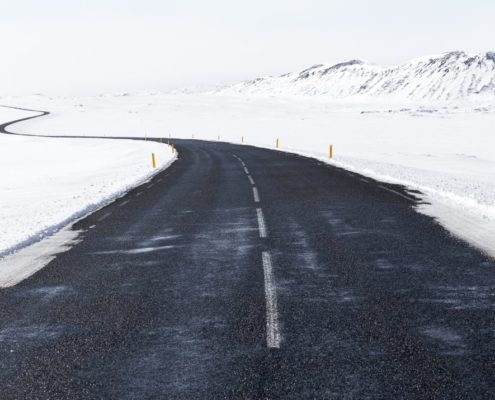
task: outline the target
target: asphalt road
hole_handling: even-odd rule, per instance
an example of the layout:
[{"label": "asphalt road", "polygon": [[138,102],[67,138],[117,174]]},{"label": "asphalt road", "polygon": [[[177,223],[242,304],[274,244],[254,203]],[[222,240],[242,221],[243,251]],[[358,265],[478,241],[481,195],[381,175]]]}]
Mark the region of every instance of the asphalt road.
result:
[{"label": "asphalt road", "polygon": [[81,242],[52,261],[42,270],[13,288],[0,289],[0,399],[449,399],[495,399],[495,261],[451,236],[430,218],[414,212],[415,199],[402,188],[382,184],[303,157],[253,147],[198,141],[175,141],[181,158],[150,182],[76,224]]}]

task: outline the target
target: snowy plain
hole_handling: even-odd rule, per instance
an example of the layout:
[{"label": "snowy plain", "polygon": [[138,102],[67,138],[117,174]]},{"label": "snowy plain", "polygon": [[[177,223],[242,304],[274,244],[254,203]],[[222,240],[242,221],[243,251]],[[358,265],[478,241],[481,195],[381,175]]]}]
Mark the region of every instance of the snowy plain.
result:
[{"label": "snowy plain", "polygon": [[[149,141],[47,138],[7,135],[0,134],[0,258],[14,251],[45,238],[77,219],[105,205],[147,179],[170,163],[175,158],[166,145]],[[0,121],[5,122],[37,114],[7,108],[0,108]],[[157,169],[153,169],[151,163],[151,153],[155,153],[157,158]],[[18,127],[14,125],[8,128],[16,133]]]},{"label": "snowy plain", "polygon": [[[313,157],[382,181],[401,184],[422,192],[427,203],[418,207],[418,211],[432,216],[456,235],[495,256],[495,147],[495,104],[488,102],[417,103],[332,100],[315,97],[279,97],[244,95],[195,94],[126,93],[121,95],[78,98],[50,98],[43,96],[1,99],[3,103],[53,111],[51,115],[37,120],[26,121],[15,126],[17,132],[51,135],[143,136],[189,138],[227,141],[270,148],[274,148],[276,138],[280,139],[280,149]],[[329,145],[334,145],[334,160],[329,160],[328,153]]]}]

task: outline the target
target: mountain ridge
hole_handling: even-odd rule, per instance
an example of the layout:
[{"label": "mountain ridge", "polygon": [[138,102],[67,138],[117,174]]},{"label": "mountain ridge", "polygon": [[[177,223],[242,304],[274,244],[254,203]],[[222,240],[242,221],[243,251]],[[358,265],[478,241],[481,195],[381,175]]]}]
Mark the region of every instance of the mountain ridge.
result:
[{"label": "mountain ridge", "polygon": [[280,76],[259,78],[242,82],[218,89],[215,93],[224,94],[244,94],[278,96],[321,96],[335,99],[356,98],[390,98],[404,100],[449,101],[472,99],[495,99],[495,52],[469,54],[462,51],[454,51],[436,55],[417,58],[396,66],[384,67],[361,60],[355,59],[335,64],[317,64],[298,72],[292,72]]}]

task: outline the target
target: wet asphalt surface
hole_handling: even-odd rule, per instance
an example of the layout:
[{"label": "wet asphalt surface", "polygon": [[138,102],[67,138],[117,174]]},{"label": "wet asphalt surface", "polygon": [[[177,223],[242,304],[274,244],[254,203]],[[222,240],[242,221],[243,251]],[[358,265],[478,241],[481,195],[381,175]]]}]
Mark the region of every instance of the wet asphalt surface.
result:
[{"label": "wet asphalt surface", "polygon": [[[304,157],[245,146],[197,141],[175,141],[181,158],[151,181],[74,225],[82,241],[16,287],[0,290],[0,399],[487,399],[495,398],[495,261],[453,237],[431,219],[414,211],[415,202],[379,187],[378,183]],[[281,334],[280,349],[267,348],[266,305],[261,252],[271,252]],[[259,192],[260,202],[255,204],[251,184],[235,154],[245,162]],[[256,209],[263,209],[268,237],[260,239]],[[384,185],[408,197],[414,196],[400,187]]]}]

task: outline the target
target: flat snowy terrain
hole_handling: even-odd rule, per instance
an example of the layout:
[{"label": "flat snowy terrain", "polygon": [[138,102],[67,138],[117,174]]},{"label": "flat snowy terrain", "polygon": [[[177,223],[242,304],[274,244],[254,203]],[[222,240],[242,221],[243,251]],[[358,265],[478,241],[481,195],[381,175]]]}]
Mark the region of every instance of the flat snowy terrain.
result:
[{"label": "flat snowy terrain", "polygon": [[[167,146],[154,142],[123,140],[79,139],[61,139],[14,136],[0,134],[0,256],[25,245],[35,242],[76,219],[100,207],[151,176],[172,160],[172,155]],[[0,121],[4,122],[26,117],[34,114],[0,107]],[[154,171],[151,166],[151,152],[156,153],[158,168]],[[17,126],[13,125],[10,129],[17,132]]]},{"label": "flat snowy terrain", "polygon": [[301,153],[328,161],[328,149],[330,144],[334,145],[335,164],[384,181],[403,184],[423,192],[428,205],[421,206],[420,211],[434,216],[454,233],[495,255],[495,152],[495,115],[493,102],[418,105],[413,103],[386,105],[379,103],[348,101],[332,101],[317,97],[312,98],[209,95],[124,94],[126,95],[83,98],[51,99],[43,96],[3,99],[3,103],[53,111],[51,116],[18,124],[14,129],[26,133],[96,135],[114,135],[172,137],[230,141],[240,143],[243,136],[245,144],[274,148],[276,138],[280,139],[280,149]]}]

